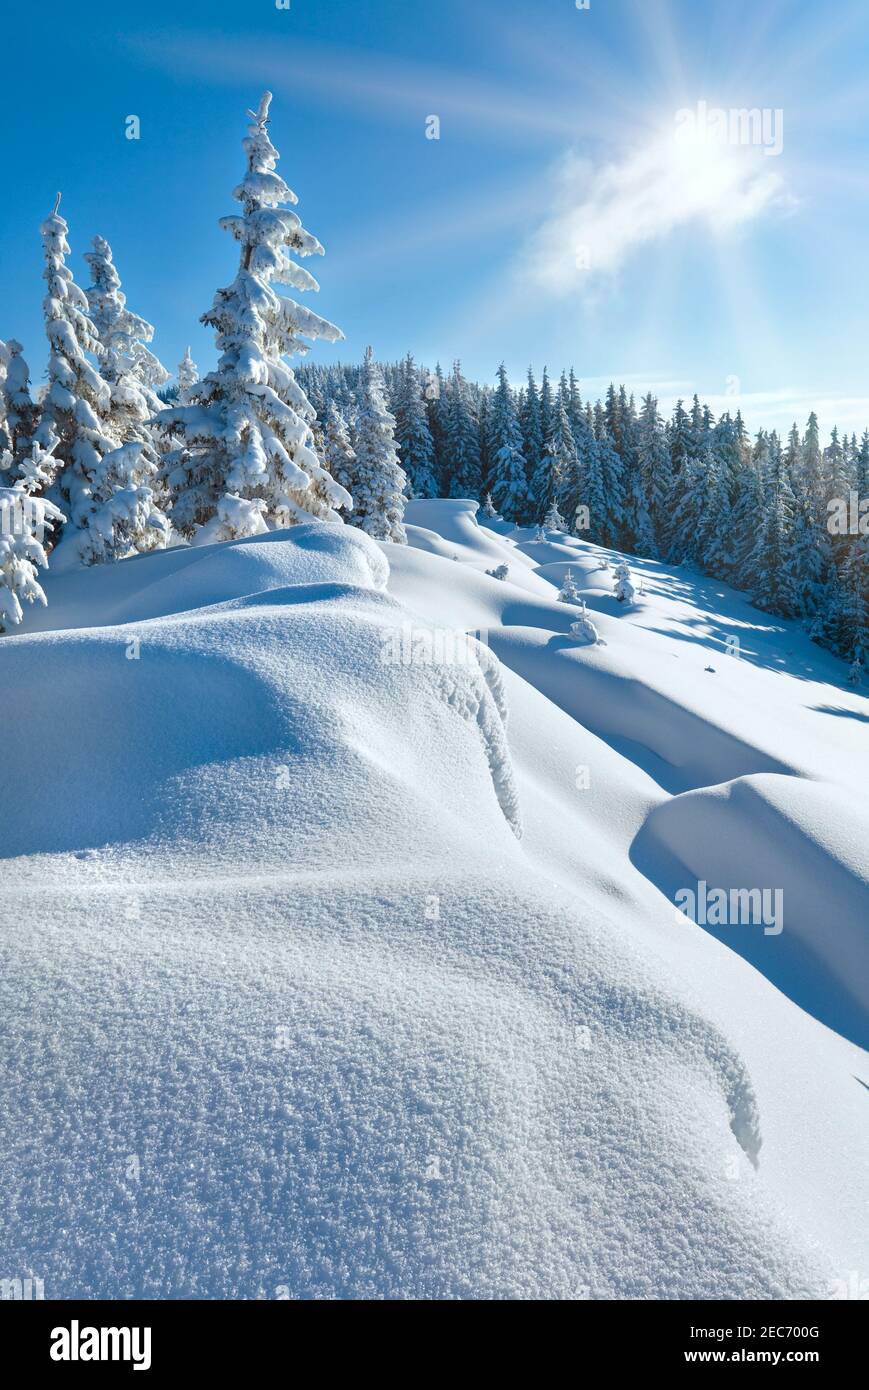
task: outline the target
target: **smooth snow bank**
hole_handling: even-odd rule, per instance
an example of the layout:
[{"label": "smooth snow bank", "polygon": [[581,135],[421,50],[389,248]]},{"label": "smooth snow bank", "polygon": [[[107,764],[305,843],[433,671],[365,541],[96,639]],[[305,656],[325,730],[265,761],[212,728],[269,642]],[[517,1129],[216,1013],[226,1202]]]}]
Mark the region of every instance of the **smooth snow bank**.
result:
[{"label": "smooth snow bank", "polygon": [[[615,599],[613,567],[602,569],[596,558],[574,552],[564,559],[552,560],[536,566],[535,572],[558,588],[569,570],[577,588],[590,606],[596,606],[603,601],[607,612],[622,613],[628,610]],[[529,552],[532,547],[522,546],[523,551]],[[613,599],[611,604],[605,604],[607,598]],[[543,547],[533,547],[538,553]]]},{"label": "smooth snow bank", "polygon": [[[517,539],[477,527],[470,503],[414,503],[421,529],[468,546],[466,563],[320,525],[195,552],[169,552],[54,581],[48,614],[58,629],[2,640],[0,651],[9,725],[29,730],[3,761],[5,879],[1,932],[0,1269],[45,1278],[46,1297],[821,1297],[865,1260],[862,1057],[702,928],[676,924],[664,893],[628,856],[668,794],[630,752],[632,699],[622,702],[623,737],[597,734],[550,685],[546,643],[561,641],[571,614]],[[502,669],[474,643],[449,647],[446,629],[497,629],[514,669]],[[623,631],[623,682],[656,639],[613,619],[606,659]],[[484,575],[495,560],[529,579],[535,591]],[[583,686],[590,664],[561,664],[559,682]],[[695,728],[694,769],[718,765]],[[537,652],[523,671],[510,635]]]},{"label": "smooth snow bank", "polygon": [[310,523],[292,529],[293,545],[286,545],[287,532],[273,532],[226,544],[178,548],[129,559],[109,568],[99,566],[46,576],[45,587],[49,608],[28,613],[25,625],[27,632],[134,622],[191,610],[230,599],[249,596],[290,585],[319,582],[385,589],[389,566],[378,548],[366,545],[364,535],[354,528]]},{"label": "smooth snow bank", "polygon": [[[869,701],[848,688],[845,665],[813,645],[795,623],[778,623],[750,606],[742,594],[683,569],[629,557],[638,588],[646,590],[631,607],[617,605],[605,587],[620,556],[554,533],[540,543],[528,532],[499,523],[484,528],[502,551],[486,560],[510,562],[519,551],[550,579],[550,602],[519,593],[464,568],[445,585],[441,561],[392,548],[390,589],[428,618],[482,629],[503,660],[511,713],[510,743],[523,807],[525,851],[552,879],[608,916],[644,957],[660,957],[702,1016],[716,1021],[744,1058],[758,1095],[764,1141],[758,1171],[789,1220],[826,1250],[839,1269],[834,1289],[855,1288],[854,1270],[867,1268],[865,1139],[867,1056],[847,1040],[866,1036],[866,1009],[853,1007],[826,969],[817,968],[836,925],[825,915],[802,914],[806,933],[821,938],[806,955],[788,924],[780,938],[713,933],[674,912],[674,892],[689,879],[682,865],[671,878],[672,854],[643,833],[681,791],[743,777],[792,789],[805,813],[799,832],[783,837],[779,874],[789,902],[799,897],[802,860],[835,877],[841,840],[815,834],[820,818],[807,812],[820,789],[845,825],[855,803],[865,803]],[[572,607],[554,600],[568,563],[608,645],[594,649],[565,640]],[[695,859],[694,882],[705,876],[712,888],[725,826],[705,859]],[[854,823],[850,841],[865,878],[869,846]],[[434,527],[454,503],[418,503]],[[855,898],[864,923],[869,920],[869,900],[857,877]],[[852,969],[862,970],[863,955],[855,950]]]},{"label": "smooth snow bank", "polygon": [[[721,727],[712,716],[706,718],[684,698],[667,689],[661,658],[653,648],[642,654],[642,639],[633,651],[644,656],[643,664],[628,668],[611,625],[598,619],[597,625],[607,645],[587,645],[569,636],[519,626],[489,634],[492,649],[506,665],[534,683],[554,702],[646,770],[667,791],[677,791],[737,777],[751,771],[783,771],[783,766],[732,728]],[[577,611],[564,606],[569,618]]]},{"label": "smooth snow bank", "polygon": [[[30,723],[37,741],[50,747],[61,727],[73,732],[63,754],[64,794],[23,797],[19,813],[3,832],[4,854],[82,849],[132,840],[199,853],[203,839],[235,819],[244,841],[235,851],[248,862],[257,858],[256,825],[285,817],[291,798],[274,796],[276,780],[300,777],[288,851],[292,859],[308,834],[313,854],[322,838],[325,814],[337,823],[357,803],[371,820],[370,852],[388,859],[392,840],[376,841],[388,808],[379,814],[370,763],[384,777],[383,794],[398,780],[425,808],[414,833],[421,835],[430,802],[448,801],[454,811],[468,801],[490,834],[500,806],[515,830],[519,822],[504,729],[505,710],[497,664],[470,639],[454,664],[407,665],[400,659],[405,612],[393,598],[375,589],[323,583],[319,550],[311,567],[320,582],[293,585],[162,619],[37,636],[3,645],[6,709],[12,724]],[[33,779],[30,745],[23,740],[11,750],[2,773],[11,788]],[[342,773],[331,803],[310,811],[325,769],[337,761]],[[229,793],[225,769],[232,764],[244,772],[242,784]],[[394,724],[396,703],[405,707],[401,731]],[[489,792],[481,798],[473,763]],[[452,783],[456,766],[463,770],[461,785]],[[57,775],[49,760],[45,777]]]},{"label": "smooth snow bank", "polygon": [[869,900],[869,818],[864,805],[835,788],[798,779],[765,775],[745,778],[681,795],[659,805],[650,815],[634,851],[671,892],[704,878],[710,888],[758,888],[781,893],[781,942],[774,927],[761,934],[740,923],[708,929],[746,956],[801,1005],[866,1046],[869,1041],[869,918],[866,911]]},{"label": "smooth snow bank", "polygon": [[508,528],[517,539],[506,541],[498,540],[480,523],[478,503],[466,500],[434,501],[409,501],[405,515],[406,532],[409,545],[415,549],[475,568],[494,568],[493,564],[506,563],[509,568],[509,584],[548,598],[548,584],[536,575],[533,561],[519,541],[526,533],[514,528]]}]

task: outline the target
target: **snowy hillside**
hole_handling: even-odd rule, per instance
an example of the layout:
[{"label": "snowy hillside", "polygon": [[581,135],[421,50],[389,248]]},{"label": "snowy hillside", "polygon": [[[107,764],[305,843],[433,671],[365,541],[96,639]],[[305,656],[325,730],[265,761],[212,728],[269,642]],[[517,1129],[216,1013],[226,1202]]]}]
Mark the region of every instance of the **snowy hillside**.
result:
[{"label": "snowy hillside", "polygon": [[[177,549],[45,578],[48,603],[0,646],[7,738],[3,761],[5,882],[0,959],[2,1008],[0,1268],[44,1278],[46,1297],[712,1298],[837,1297],[867,1278],[865,1141],[869,1080],[869,816],[865,803],[869,702],[846,685],[846,667],[785,621],[764,616],[720,582],[633,560],[634,606],[617,603],[611,566],[622,557],[565,536],[478,522],[474,502],[427,501],[406,508],[407,547],[318,522],[222,545]],[[676,893],[700,885],[782,893],[776,924],[703,926],[676,910]],[[578,606],[557,599],[568,567],[603,643],[573,639]]]}]

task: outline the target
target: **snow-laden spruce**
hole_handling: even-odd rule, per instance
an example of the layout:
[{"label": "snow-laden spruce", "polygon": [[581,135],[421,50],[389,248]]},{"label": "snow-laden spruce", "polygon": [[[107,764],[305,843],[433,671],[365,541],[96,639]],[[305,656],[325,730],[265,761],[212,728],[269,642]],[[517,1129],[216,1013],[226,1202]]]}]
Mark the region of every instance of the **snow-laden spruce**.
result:
[{"label": "snow-laden spruce", "polygon": [[184,406],[190,402],[192,389],[196,386],[200,379],[198,367],[192,358],[189,345],[177,369],[177,403]]},{"label": "snow-laden spruce", "polygon": [[495,506],[507,519],[522,523],[526,518],[529,506],[529,500],[522,449],[522,437],[514,399],[507,378],[505,364],[501,363],[498,372],[498,385],[495,391],[491,423],[492,479],[492,499]]},{"label": "snow-laden spruce", "polygon": [[9,448],[9,436],[6,425],[6,410],[5,391],[6,369],[10,354],[6,343],[0,338],[0,450],[5,451]]},{"label": "snow-laden spruce", "polygon": [[46,333],[49,342],[48,385],[37,435],[41,446],[52,450],[60,470],[59,489],[68,503],[72,527],[84,527],[90,505],[92,479],[114,442],[107,435],[106,419],[111,397],[110,389],[91,359],[100,349],[97,333],[88,313],[88,300],[64,262],[71,251],[67,239],[68,225],[60,213],[60,193],[51,214],[41,226],[47,290],[43,303]]},{"label": "snow-laden spruce", "polygon": [[[238,275],[229,287],[218,290],[212,307],[201,319],[215,330],[220,357],[216,369],[188,390],[189,403],[162,410],[155,420],[178,444],[167,462],[167,480],[174,499],[173,522],[178,531],[198,544],[224,537],[227,525],[246,526],[252,517],[262,517],[271,529],[313,519],[340,521],[336,509],[353,507],[349,494],[332,479],[316,455],[312,430],[315,411],[283,357],[306,353],[311,339],[339,340],[343,335],[336,326],[274,290],[273,282],[302,291],[320,289],[316,280],[289,256],[323,255],[323,247],[286,205],[299,200],[275,170],[279,155],[268,134],[271,93],[265,92],[243,142],[247,163],[244,177],[232,194],[242,207],[241,214],[221,218],[220,225],[240,243]],[[231,506],[218,516],[220,500],[227,497],[265,504],[252,510]]]},{"label": "snow-laden spruce", "polygon": [[630,604],[634,602],[635,592],[630,567],[626,561],[622,561],[616,568],[614,576],[614,593],[618,602]]},{"label": "snow-laden spruce", "polygon": [[[128,490],[145,482],[152,494],[147,504],[151,545],[137,545],[137,550],[149,549],[164,541],[170,527],[164,516],[165,490],[160,480],[160,460],[149,421],[163,407],[155,391],[169,380],[171,375],[149,347],[154,335],[154,326],[128,309],[110,245],[100,235],[93,238],[93,250],[83,257],[90,267],[92,282],[86,291],[90,316],[103,349],[99,369],[111,392],[106,426],[123,447],[112,460],[106,460],[106,475],[98,492],[102,504],[96,530],[112,517],[122,529],[136,525],[134,518],[144,499],[130,496]],[[114,497],[119,491],[125,494],[120,500]]]},{"label": "snow-laden spruce", "polygon": [[570,634],[575,640],[595,645],[599,644],[606,645],[601,639],[597,628],[590,618],[584,600],[580,597],[577,601],[580,610],[579,617],[571,623]]},{"label": "snow-laden spruce", "polygon": [[354,524],[376,539],[407,543],[403,522],[407,478],[399,463],[394,434],[395,418],[387,408],[381,371],[369,346],[359,378],[357,409],[353,425],[353,462],[349,465],[354,509],[351,519]]},{"label": "snow-laden spruce", "polygon": [[560,532],[565,532],[567,528],[566,522],[560,511],[556,500],[553,500],[543,520],[542,525],[542,529]]},{"label": "snow-laden spruce", "polygon": [[[39,408],[31,396],[29,367],[23,355],[22,345],[14,338],[4,345],[3,362],[5,370],[2,388],[2,398],[4,421],[4,448],[9,451],[10,461],[17,467],[25,462],[30,455],[34,436],[39,422]],[[3,467],[8,468],[11,463],[4,462]]]},{"label": "snow-laden spruce", "polygon": [[412,498],[437,498],[438,488],[434,472],[434,447],[422,392],[422,384],[412,356],[409,353],[403,364],[394,400],[394,410],[396,421],[395,436],[401,463],[408,480],[408,495]]},{"label": "snow-laden spruce", "polygon": [[[460,362],[456,361],[444,392],[443,406],[440,413],[444,423],[444,436],[441,442],[448,473],[449,496],[456,499],[479,498],[483,484],[479,418],[475,410],[469,384],[463,375]],[[441,399],[439,393],[436,403]]]},{"label": "snow-laden spruce", "polygon": [[[552,526],[545,518],[554,515],[560,517],[558,499],[577,466],[576,448],[564,398],[560,395],[553,412],[553,423],[539,464],[532,478],[531,491],[539,517],[544,518],[544,524]],[[563,530],[563,523],[553,528]]]},{"label": "snow-laden spruce", "polygon": [[572,570],[568,567],[563,578],[562,584],[558,596],[558,600],[566,603],[577,604],[581,602],[581,597],[573,575]]},{"label": "snow-laden spruce", "polygon": [[140,426],[161,407],[155,391],[170,379],[170,373],[149,347],[154,335],[154,326],[128,309],[110,245],[98,235],[92,241],[93,250],[83,255],[91,270],[92,282],[86,292],[90,316],[104,351],[100,372],[112,389],[111,416],[118,419],[120,432],[127,439],[128,420],[137,430],[137,436],[146,434]]},{"label": "snow-laden spruce", "polygon": [[[64,516],[57,506],[44,497],[35,496],[53,477],[54,463],[50,453],[34,441],[30,458],[20,462],[20,475],[10,487],[0,487],[0,632],[21,624],[23,617],[23,603],[46,605],[46,596],[37,578],[38,570],[47,568],[45,533],[64,521]],[[3,465],[6,469],[13,462],[11,452],[4,455]]]},{"label": "snow-laden spruce", "polygon": [[35,496],[45,492],[50,486],[55,475],[56,461],[53,454],[54,444],[49,449],[44,449],[37,440],[33,440],[29,453],[18,461],[8,449],[0,460],[0,464],[7,476],[6,480],[13,488],[23,486],[28,495]]},{"label": "snow-laden spruce", "polygon": [[53,211],[41,226],[46,266],[44,273],[48,291],[44,301],[46,332],[49,340],[48,387],[35,440],[57,460],[58,470],[50,499],[66,513],[67,523],[55,553],[53,565],[89,564],[118,559],[165,544],[168,532],[167,520],[156,502],[153,487],[158,472],[155,455],[142,439],[123,439],[121,417],[112,418],[112,387],[89,357],[105,359],[106,353],[90,315],[88,300],[66,265],[68,225],[59,212],[59,193]]},{"label": "snow-laden spruce", "polygon": [[644,398],[636,433],[636,454],[637,470],[644,508],[637,518],[637,552],[656,559],[659,552],[659,537],[664,535],[672,489],[671,462],[670,453],[655,398],[650,391]]},{"label": "snow-laden spruce", "polygon": [[356,455],[352,445],[349,427],[337,404],[333,399],[328,406],[325,421],[322,428],[323,448],[323,460],[330,474],[337,483],[349,492],[353,485],[353,474],[356,464]]}]

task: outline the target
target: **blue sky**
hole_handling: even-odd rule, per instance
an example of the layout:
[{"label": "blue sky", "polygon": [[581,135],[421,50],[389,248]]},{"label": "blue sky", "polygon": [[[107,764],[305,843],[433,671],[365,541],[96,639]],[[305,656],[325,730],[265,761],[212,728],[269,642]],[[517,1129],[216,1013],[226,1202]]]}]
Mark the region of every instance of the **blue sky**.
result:
[{"label": "blue sky", "polygon": [[[271,133],[305,225],[326,245],[326,258],[310,265],[322,285],[313,307],[345,329],[346,344],[315,346],[313,360],[358,359],[368,341],[384,359],[410,351],[427,363],[461,358],[468,375],[491,380],[502,357],[517,381],[528,367],[573,365],[592,396],[611,378],[660,393],[663,405],[696,389],[718,409],[739,404],[750,423],[784,427],[816,406],[825,429],[869,425],[869,173],[867,169],[869,5],[855,0],[592,0],[587,11],[566,0],[292,0],[284,11],[271,0],[199,0],[128,7],[96,0],[81,8],[51,0],[18,14],[15,59],[4,71],[7,190],[0,206],[0,335],[21,337],[37,381],[44,367],[40,224],[61,188],[77,279],[87,283],[81,256],[95,232],[110,240],[131,307],[156,323],[158,355],[173,368],[188,342],[201,368],[215,361],[211,335],[198,321],[217,288],[234,277],[234,243],[217,225],[241,173],[245,112],[266,86],[274,90]],[[700,101],[710,110],[766,109],[782,135],[780,154],[755,144],[721,143],[696,119],[688,146],[676,139],[678,111],[697,113]],[[125,118],[140,117],[141,139],[127,140]],[[440,139],[426,139],[426,117],[440,118]]]}]

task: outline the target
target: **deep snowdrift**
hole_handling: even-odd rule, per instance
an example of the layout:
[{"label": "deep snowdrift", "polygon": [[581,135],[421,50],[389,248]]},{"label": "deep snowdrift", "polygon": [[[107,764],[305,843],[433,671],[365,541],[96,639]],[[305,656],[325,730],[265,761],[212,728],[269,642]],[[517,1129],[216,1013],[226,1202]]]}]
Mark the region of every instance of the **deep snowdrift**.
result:
[{"label": "deep snowdrift", "polygon": [[[834,1294],[865,1269],[867,1057],[851,1041],[865,1019],[866,844],[851,817],[865,769],[866,700],[841,688],[842,668],[785,626],[773,628],[731,591],[656,565],[642,566],[647,596],[628,614],[610,601],[611,581],[592,546],[477,524],[472,503],[413,503],[408,547],[376,546],[356,531],[315,525],[247,542],[160,554],[46,582],[50,608],[0,646],[8,727],[28,732],[4,757],[6,881],[0,954],[3,1018],[0,1269],[45,1279],[46,1296],[130,1297],[747,1297]],[[676,917],[672,896],[681,872],[719,885],[785,880],[785,930],[746,949],[727,935]],[[568,560],[608,645],[580,648],[565,638],[575,611],[554,598]],[[742,660],[721,654],[725,632],[741,633]],[[484,646],[454,638],[454,629],[484,633]],[[484,571],[508,563],[507,583]]]}]

